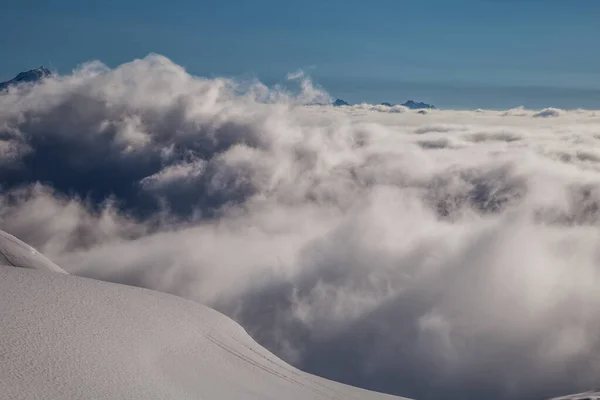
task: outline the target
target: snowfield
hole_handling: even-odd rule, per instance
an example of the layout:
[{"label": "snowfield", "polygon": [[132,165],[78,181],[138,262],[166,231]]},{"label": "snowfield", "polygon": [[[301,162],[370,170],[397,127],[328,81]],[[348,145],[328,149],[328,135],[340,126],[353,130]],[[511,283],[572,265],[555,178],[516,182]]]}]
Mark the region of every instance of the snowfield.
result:
[{"label": "snowfield", "polygon": [[256,399],[399,399],[351,387],[306,374],[285,363],[254,342],[238,324],[212,309],[178,297],[148,290],[57,273],[61,269],[12,235],[0,232],[0,247],[3,255],[0,259],[0,321],[2,336],[0,346],[0,397],[4,399]]}]

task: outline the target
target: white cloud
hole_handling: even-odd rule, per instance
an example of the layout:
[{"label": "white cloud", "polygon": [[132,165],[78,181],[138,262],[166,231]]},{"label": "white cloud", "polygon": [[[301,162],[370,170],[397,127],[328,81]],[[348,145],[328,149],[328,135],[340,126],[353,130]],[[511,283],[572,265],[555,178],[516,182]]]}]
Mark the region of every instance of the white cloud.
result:
[{"label": "white cloud", "polygon": [[595,111],[556,111],[551,119],[535,117],[536,111],[436,111],[423,115],[403,109],[366,105],[338,108],[301,105],[330,96],[304,79],[296,96],[254,83],[242,89],[242,83],[221,79],[210,80],[193,77],[163,57],[151,56],[110,70],[96,63],[32,89],[0,96],[1,171],[3,179],[0,218],[3,228],[36,246],[72,273],[172,292],[214,306],[238,320],[259,342],[306,369],[350,383],[424,399],[446,396],[500,398],[541,397],[600,385],[600,364],[597,359],[600,295],[597,289],[600,209],[599,117]]},{"label": "white cloud", "polygon": [[302,78],[305,76],[305,72],[302,70],[298,70],[294,72],[292,72],[287,74],[286,78],[289,80],[294,80]]}]

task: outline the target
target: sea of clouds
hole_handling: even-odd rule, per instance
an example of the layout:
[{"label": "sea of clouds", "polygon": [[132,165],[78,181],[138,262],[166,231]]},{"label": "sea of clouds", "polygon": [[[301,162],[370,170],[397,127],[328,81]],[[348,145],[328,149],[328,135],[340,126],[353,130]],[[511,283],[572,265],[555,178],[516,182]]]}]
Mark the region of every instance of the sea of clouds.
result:
[{"label": "sea of clouds", "polygon": [[309,105],[330,101],[329,95],[299,73],[289,75],[296,92],[251,81],[197,78],[162,56],[154,55],[110,69],[96,62],[83,65],[68,76],[58,76],[35,86],[14,87],[0,97],[0,227],[33,245],[73,274],[155,289],[205,303],[236,319],[262,345],[304,370],[357,386],[422,399],[533,399],[590,389],[600,382],[600,111],[547,109],[543,110],[471,111],[434,110],[424,114],[399,107],[365,105],[338,107]]}]

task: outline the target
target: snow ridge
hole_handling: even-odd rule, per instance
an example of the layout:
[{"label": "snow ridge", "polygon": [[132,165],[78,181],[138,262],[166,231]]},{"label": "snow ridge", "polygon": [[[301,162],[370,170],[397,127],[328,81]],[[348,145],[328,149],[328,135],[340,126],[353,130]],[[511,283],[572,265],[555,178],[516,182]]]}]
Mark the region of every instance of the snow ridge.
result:
[{"label": "snow ridge", "polygon": [[0,230],[0,265],[34,269],[66,274],[64,270],[44,256],[32,247],[12,235]]}]

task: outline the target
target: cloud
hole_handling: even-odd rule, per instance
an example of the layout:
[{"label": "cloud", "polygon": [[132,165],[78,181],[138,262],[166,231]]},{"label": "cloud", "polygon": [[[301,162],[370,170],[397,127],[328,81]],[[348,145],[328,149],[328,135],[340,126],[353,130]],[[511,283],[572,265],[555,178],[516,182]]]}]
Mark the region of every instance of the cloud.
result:
[{"label": "cloud", "polygon": [[286,78],[289,80],[294,80],[302,78],[305,76],[305,72],[302,70],[298,70],[294,72],[292,72],[287,74]]},{"label": "cloud", "polygon": [[530,110],[526,110],[523,106],[520,106],[515,108],[508,110],[503,113],[504,116],[526,116],[531,114]]},{"label": "cloud", "polygon": [[374,105],[366,103],[356,104],[357,105],[346,106],[340,107],[346,110],[346,112],[358,113],[364,111],[375,111],[383,113],[402,113],[411,111],[407,107],[400,105],[389,106],[381,104]]},{"label": "cloud", "polygon": [[494,141],[503,141],[508,142],[517,141],[521,139],[521,135],[519,133],[508,131],[493,131],[491,132],[483,131],[470,134],[466,137],[467,140],[475,142]]},{"label": "cloud", "polygon": [[13,91],[0,97],[1,184],[0,219],[3,228],[34,245],[71,273],[169,292],[210,305],[238,320],[257,341],[305,370],[355,385],[418,398],[538,398],[587,389],[600,384],[598,293],[600,194],[597,157],[599,117],[594,111],[559,111],[551,121],[534,117],[535,111],[476,111],[394,112],[370,105],[340,108],[302,105],[330,95],[304,80],[296,94],[254,82],[196,78],[164,57],[153,55],[110,69],[98,63],[86,64],[71,75],[52,78],[31,89]]}]

